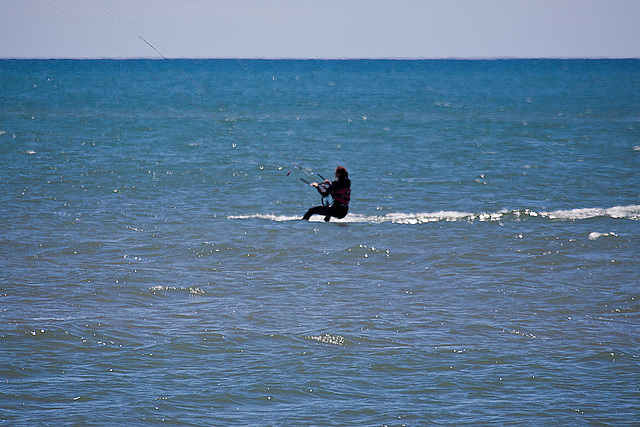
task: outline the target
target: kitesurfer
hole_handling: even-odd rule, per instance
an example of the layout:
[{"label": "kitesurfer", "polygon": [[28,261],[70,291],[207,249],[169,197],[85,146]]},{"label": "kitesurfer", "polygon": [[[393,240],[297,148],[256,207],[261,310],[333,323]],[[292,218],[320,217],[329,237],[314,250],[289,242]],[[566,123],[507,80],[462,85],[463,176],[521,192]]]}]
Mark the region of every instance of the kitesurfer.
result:
[{"label": "kitesurfer", "polygon": [[312,215],[325,215],[324,221],[330,221],[331,216],[339,219],[344,218],[347,214],[351,191],[350,186],[350,182],[346,168],[342,166],[338,166],[335,171],[335,180],[331,182],[327,180],[320,184],[314,182],[310,184],[317,189],[320,194],[324,197],[331,195],[333,202],[327,206],[317,206],[309,209],[302,219],[309,220]]}]

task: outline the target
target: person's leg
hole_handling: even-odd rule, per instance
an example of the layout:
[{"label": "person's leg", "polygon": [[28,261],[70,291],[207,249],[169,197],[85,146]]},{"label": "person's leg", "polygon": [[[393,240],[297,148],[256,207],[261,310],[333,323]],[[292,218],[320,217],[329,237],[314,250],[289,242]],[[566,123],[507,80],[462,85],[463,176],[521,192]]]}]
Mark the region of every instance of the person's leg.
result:
[{"label": "person's leg", "polygon": [[332,216],[336,217],[336,218],[340,219],[344,218],[347,214],[348,212],[348,207],[342,206],[335,206],[334,208],[334,212]]},{"label": "person's leg", "polygon": [[329,222],[331,217],[335,217],[336,218],[341,219],[345,217],[348,211],[348,208],[340,205],[336,206],[332,206],[331,205],[330,210],[326,215],[324,221]]},{"label": "person's leg", "polygon": [[308,210],[306,214],[304,215],[302,219],[305,220],[309,220],[312,215],[330,215],[331,212],[329,207],[325,206],[317,206]]},{"label": "person's leg", "polygon": [[303,220],[309,220],[312,215],[325,215],[324,221],[329,222],[331,217],[335,217],[339,219],[343,218],[347,215],[348,209],[347,207],[339,206],[317,206],[312,208],[304,215]]},{"label": "person's leg", "polygon": [[330,206],[328,210],[324,219],[325,222],[329,222],[332,216],[333,217],[340,219],[344,218],[347,214],[348,210],[348,208],[340,205],[336,206]]}]

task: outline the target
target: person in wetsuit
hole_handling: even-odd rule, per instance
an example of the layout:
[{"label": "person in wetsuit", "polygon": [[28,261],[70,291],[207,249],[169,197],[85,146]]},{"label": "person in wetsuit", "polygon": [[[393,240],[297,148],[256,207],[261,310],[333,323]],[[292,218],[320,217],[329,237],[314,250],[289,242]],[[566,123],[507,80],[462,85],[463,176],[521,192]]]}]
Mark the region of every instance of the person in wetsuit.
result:
[{"label": "person in wetsuit", "polygon": [[330,217],[343,218],[347,215],[351,191],[350,186],[350,182],[346,168],[342,166],[338,166],[335,171],[335,180],[330,182],[326,179],[322,186],[314,181],[311,185],[317,188],[318,192],[324,197],[331,195],[334,201],[328,206],[317,206],[309,209],[302,219],[309,220],[312,215],[325,215],[324,221],[330,221]]}]

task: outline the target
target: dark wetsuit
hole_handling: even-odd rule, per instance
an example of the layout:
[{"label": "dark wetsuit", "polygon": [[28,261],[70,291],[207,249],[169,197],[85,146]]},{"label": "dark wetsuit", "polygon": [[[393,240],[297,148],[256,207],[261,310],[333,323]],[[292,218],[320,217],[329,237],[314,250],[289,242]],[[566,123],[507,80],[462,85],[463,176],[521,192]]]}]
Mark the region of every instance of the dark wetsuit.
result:
[{"label": "dark wetsuit", "polygon": [[333,199],[333,203],[328,206],[317,206],[309,209],[302,219],[309,220],[312,215],[316,214],[325,216],[324,220],[329,221],[330,217],[343,218],[347,215],[350,198],[350,180],[346,178],[344,179],[335,180],[323,191],[322,186],[318,186],[318,190],[323,197],[331,195]]}]

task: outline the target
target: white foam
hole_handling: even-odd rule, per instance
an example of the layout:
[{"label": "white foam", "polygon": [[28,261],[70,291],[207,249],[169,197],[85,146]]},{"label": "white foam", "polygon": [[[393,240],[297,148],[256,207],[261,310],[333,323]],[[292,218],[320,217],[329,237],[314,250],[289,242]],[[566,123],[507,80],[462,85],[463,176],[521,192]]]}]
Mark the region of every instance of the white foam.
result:
[{"label": "white foam", "polygon": [[[342,219],[331,218],[331,222],[342,223],[357,223],[380,224],[385,223],[415,225],[442,221],[446,222],[467,221],[494,222],[504,220],[507,216],[524,217],[539,217],[557,220],[580,220],[599,217],[605,217],[636,220],[640,220],[640,205],[629,205],[627,206],[616,206],[609,208],[579,208],[567,210],[559,210],[547,212],[538,212],[527,209],[520,210],[493,212],[484,212],[476,213],[453,211],[423,212],[416,213],[398,212],[381,215],[373,215],[351,214]],[[280,222],[301,220],[301,216],[266,214],[252,214],[250,215],[233,215],[226,218],[231,219],[261,219]],[[323,222],[323,216],[317,215],[312,217],[311,222]]]},{"label": "white foam", "polygon": [[617,237],[617,234],[613,232],[604,233],[596,232],[592,232],[588,235],[588,239],[594,241],[592,240],[596,240],[601,237],[605,237],[609,236],[613,237]]},{"label": "white foam", "polygon": [[[391,213],[380,216],[372,215],[350,214],[346,217],[342,219],[332,218],[330,222],[343,223],[385,223],[408,224],[418,224],[441,221],[473,220],[477,217],[481,220],[485,220],[497,216],[501,216],[501,214],[480,214],[478,215],[470,213],[453,211],[442,211],[433,213]],[[300,220],[302,216],[293,216],[269,214],[253,214],[249,215],[234,215],[226,217],[229,219],[264,219],[279,222]],[[310,220],[314,222],[324,222],[324,217],[320,215],[314,215]]]},{"label": "white foam", "polygon": [[147,288],[152,291],[155,295],[157,292],[168,291],[188,291],[192,295],[200,295],[205,294],[205,291],[195,286],[188,287],[184,287],[168,286],[159,285]]},{"label": "white foam", "polygon": [[234,215],[226,217],[229,219],[262,219],[280,222],[297,220],[301,220],[301,216],[291,216],[268,214],[254,214],[250,215]]},{"label": "white foam", "polygon": [[309,336],[305,338],[327,344],[330,344],[340,346],[345,346],[347,340],[343,336],[326,333],[321,335],[315,336]]},{"label": "white foam", "polygon": [[549,212],[541,212],[540,215],[553,219],[578,220],[599,217],[624,218],[636,220],[640,219],[640,205],[630,205],[626,206],[617,206],[609,208],[583,208],[567,210],[560,210]]}]

